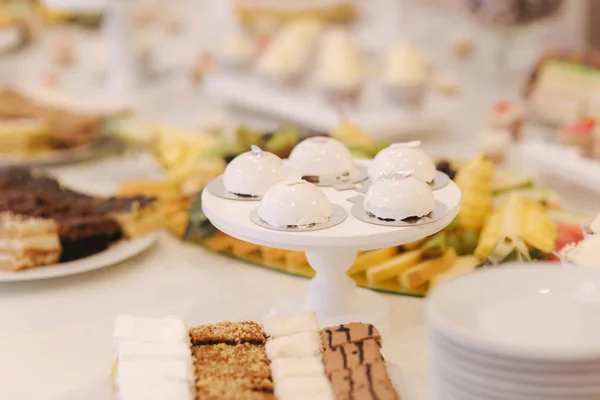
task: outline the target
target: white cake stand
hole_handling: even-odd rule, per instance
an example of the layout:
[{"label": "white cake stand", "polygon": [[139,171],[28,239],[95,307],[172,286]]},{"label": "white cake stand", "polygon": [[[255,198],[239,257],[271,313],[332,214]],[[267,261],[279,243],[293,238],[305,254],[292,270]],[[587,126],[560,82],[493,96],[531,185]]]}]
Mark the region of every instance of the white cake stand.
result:
[{"label": "white cake stand", "polygon": [[[338,225],[327,229],[308,232],[284,232],[267,229],[254,224],[249,217],[251,210],[258,206],[258,202],[239,201],[223,199],[212,195],[205,189],[202,193],[202,210],[213,225],[230,236],[259,245],[288,250],[304,251],[311,266],[316,272],[316,276],[310,281],[306,289],[289,295],[280,300],[273,308],[273,312],[279,314],[291,314],[304,310],[315,310],[322,327],[357,321],[374,324],[384,332],[389,329],[387,300],[381,295],[372,291],[358,288],[352,279],[347,276],[346,272],[355,261],[358,251],[369,250],[399,245],[417,240],[440,231],[450,223],[458,213],[461,201],[460,189],[451,181],[448,186],[434,192],[436,199],[444,203],[448,209],[447,216],[433,223],[411,227],[388,227],[361,222],[350,214],[351,203],[346,199],[360,194],[352,190],[340,191],[330,188],[323,188],[326,195],[335,204],[339,204],[349,212],[345,221]],[[366,165],[371,161],[359,160]]]}]

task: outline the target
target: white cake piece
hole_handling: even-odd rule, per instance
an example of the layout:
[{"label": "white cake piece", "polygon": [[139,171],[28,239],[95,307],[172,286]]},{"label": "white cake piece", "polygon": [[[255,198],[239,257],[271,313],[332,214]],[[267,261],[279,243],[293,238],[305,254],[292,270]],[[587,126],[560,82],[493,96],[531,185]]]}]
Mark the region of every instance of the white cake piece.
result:
[{"label": "white cake piece", "polygon": [[128,315],[119,315],[116,319],[114,335],[118,347],[118,342],[122,340],[134,340],[144,342],[179,341],[188,342],[188,337],[187,331],[181,319],[174,317],[160,318],[162,319],[136,317]]},{"label": "white cake piece", "polygon": [[117,383],[118,387],[124,386],[131,382],[139,381],[143,382],[156,381],[173,381],[192,382],[193,373],[191,358],[188,360],[167,360],[145,359],[134,359],[120,360],[117,369]]},{"label": "white cake piece", "polygon": [[303,332],[297,334],[282,336],[267,341],[265,350],[269,359],[274,360],[284,357],[306,357],[318,355],[320,354],[320,336],[318,332]]},{"label": "white cake piece", "polygon": [[189,344],[183,341],[171,342],[141,342],[130,340],[123,340],[118,343],[117,348],[117,358],[120,360],[146,358],[166,358],[186,360],[190,358],[190,349]]},{"label": "white cake piece", "polygon": [[305,376],[325,375],[325,372],[321,355],[313,356],[298,358],[279,358],[271,361],[271,371],[273,380],[276,382],[289,378]]},{"label": "white cake piece", "polygon": [[275,386],[275,394],[278,400],[294,400],[309,399],[313,400],[320,399],[325,400],[334,399],[333,391],[330,382],[323,373],[322,375],[308,376],[304,376],[284,379],[278,382]]},{"label": "white cake piece", "polygon": [[268,335],[275,338],[281,336],[304,332],[316,332],[320,330],[315,312],[305,312],[290,316],[270,315],[263,320],[263,328]]},{"label": "white cake piece", "polygon": [[128,384],[120,388],[116,397],[119,400],[164,400],[168,399],[179,400],[190,400],[194,398],[194,394],[190,384],[185,382],[173,381],[162,381],[158,382],[144,381],[141,382],[133,381]]}]

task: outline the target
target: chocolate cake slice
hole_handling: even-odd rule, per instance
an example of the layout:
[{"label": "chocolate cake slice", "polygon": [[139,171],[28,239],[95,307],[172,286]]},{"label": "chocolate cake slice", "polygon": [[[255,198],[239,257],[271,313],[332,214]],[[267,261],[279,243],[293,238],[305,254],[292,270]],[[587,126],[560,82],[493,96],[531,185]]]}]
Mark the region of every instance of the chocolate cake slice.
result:
[{"label": "chocolate cake slice", "polygon": [[156,197],[142,196],[132,196],[130,197],[112,197],[101,200],[95,206],[96,211],[106,214],[117,221],[122,227],[126,237],[131,238],[141,237],[158,230],[164,226],[164,222],[163,215],[159,208]]},{"label": "chocolate cake slice", "polygon": [[121,239],[123,235],[121,228],[117,222],[106,216],[91,214],[92,215],[74,216],[68,216],[58,220],[60,240],[63,251],[59,262],[72,261],[98,253],[105,250],[113,243]]}]

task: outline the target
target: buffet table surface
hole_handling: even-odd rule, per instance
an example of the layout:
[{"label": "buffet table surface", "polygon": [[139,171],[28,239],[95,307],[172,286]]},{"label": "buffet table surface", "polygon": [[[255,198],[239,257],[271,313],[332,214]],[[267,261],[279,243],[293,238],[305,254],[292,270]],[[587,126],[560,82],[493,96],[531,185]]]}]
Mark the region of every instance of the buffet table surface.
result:
[{"label": "buffet table surface", "polygon": [[[77,395],[108,378],[114,361],[112,331],[115,316],[120,313],[131,313],[149,316],[179,315],[189,324],[208,323],[223,320],[261,320],[278,297],[305,286],[307,280],[251,266],[180,241],[167,233],[161,233],[158,242],[146,252],[123,263],[80,275],[42,281],[0,284],[0,377],[0,399],[93,399]],[[462,85],[461,107],[449,130],[424,141],[426,148],[433,156],[465,159],[474,153],[472,136],[484,126],[490,106],[500,98],[514,99],[518,91],[517,85],[498,84],[466,71],[461,77]],[[422,299],[385,294],[391,306],[392,337],[384,345],[384,356],[390,361],[399,363],[418,394],[412,400],[426,400],[427,374],[427,342]],[[158,177],[162,174],[150,156],[111,157],[82,164],[53,168],[52,172],[67,185],[99,194],[112,194],[117,186],[116,176],[123,180]],[[167,103],[178,114],[185,105],[195,117],[202,104],[210,111],[213,103],[198,94],[191,105],[175,91],[162,97],[162,103],[145,109],[147,115],[167,112]],[[566,207],[592,212],[597,205],[592,196],[553,180],[553,187],[560,189]],[[164,116],[165,120],[178,119],[176,115]]]}]

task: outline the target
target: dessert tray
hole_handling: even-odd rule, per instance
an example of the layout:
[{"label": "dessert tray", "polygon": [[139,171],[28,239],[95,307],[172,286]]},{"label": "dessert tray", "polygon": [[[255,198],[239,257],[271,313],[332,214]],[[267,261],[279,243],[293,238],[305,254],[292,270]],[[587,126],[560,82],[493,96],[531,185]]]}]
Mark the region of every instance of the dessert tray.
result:
[{"label": "dessert tray", "polygon": [[[337,127],[340,121],[340,107],[323,99],[317,88],[307,86],[298,88],[290,89],[275,85],[271,85],[253,74],[222,72],[208,76],[205,83],[207,90],[219,97],[229,104],[279,118],[319,132],[328,132]],[[363,131],[378,139],[401,139],[421,133],[430,133],[443,130],[447,120],[451,117],[456,106],[455,101],[431,94],[426,98],[421,106],[404,108],[384,103],[380,97],[376,85],[367,85],[364,89],[363,98],[358,106],[350,105],[343,108],[344,114]]]},{"label": "dessert tray", "polygon": [[370,324],[357,322],[321,328],[313,311],[284,316],[268,315],[261,324],[252,321],[234,322],[225,321],[186,328],[182,320],[174,316],[156,319],[121,315],[117,317],[114,334],[116,362],[111,379],[103,383],[104,398],[119,398],[124,400],[138,398],[148,387],[137,382],[142,377],[151,378],[155,384],[153,390],[168,393],[171,400],[183,400],[195,398],[260,399],[311,399],[315,398],[342,399],[351,396],[368,399],[378,398],[419,400],[398,367],[384,360],[382,352],[385,341],[377,328]]},{"label": "dessert tray", "polygon": [[133,257],[143,252],[155,243],[158,237],[158,233],[154,233],[145,236],[120,243],[113,246],[104,251],[85,258],[74,261],[44,266],[45,267],[16,272],[0,271],[0,282],[14,282],[50,279],[83,273],[111,266]]}]

